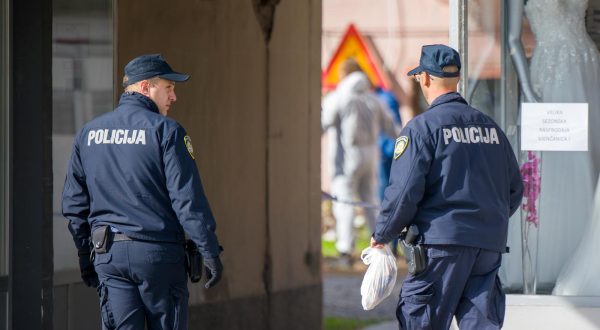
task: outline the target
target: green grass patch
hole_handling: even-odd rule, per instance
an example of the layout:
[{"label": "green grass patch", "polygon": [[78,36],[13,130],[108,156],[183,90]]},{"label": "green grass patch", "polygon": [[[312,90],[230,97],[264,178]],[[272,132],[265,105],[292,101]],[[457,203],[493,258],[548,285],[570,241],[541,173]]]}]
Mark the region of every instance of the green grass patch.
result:
[{"label": "green grass patch", "polygon": [[382,322],[377,320],[360,320],[352,319],[337,317],[325,317],[324,322],[324,330],[356,330],[372,325]]},{"label": "green grass patch", "polygon": [[357,230],[357,235],[356,248],[359,254],[366,248],[370,246],[370,241],[372,233],[371,233],[369,229],[366,228],[369,226],[363,226]]},{"label": "green grass patch", "polygon": [[332,258],[339,256],[335,246],[335,241],[328,241],[322,240],[322,251],[323,257],[327,257]]},{"label": "green grass patch", "polygon": [[[363,249],[367,248],[370,244],[371,233],[369,231],[366,226],[362,226],[356,230],[357,239],[356,244],[355,253],[358,257]],[[322,240],[322,251],[323,257],[328,258],[333,258],[338,257],[338,253],[335,246],[335,241],[328,241]]]}]

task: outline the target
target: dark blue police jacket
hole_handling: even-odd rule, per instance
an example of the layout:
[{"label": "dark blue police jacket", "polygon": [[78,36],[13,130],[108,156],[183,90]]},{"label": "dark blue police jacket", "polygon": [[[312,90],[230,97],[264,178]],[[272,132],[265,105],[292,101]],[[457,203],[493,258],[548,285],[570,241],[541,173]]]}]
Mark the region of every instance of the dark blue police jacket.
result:
[{"label": "dark blue police jacket", "polygon": [[66,178],[63,194],[63,215],[69,219],[69,227],[79,251],[89,251],[90,231],[101,225],[109,225],[135,239],[165,242],[184,242],[184,230],[197,245],[205,258],[211,258],[219,255],[219,244],[215,234],[216,224],[207,199],[203,190],[200,177],[194,160],[191,142],[185,131],[176,121],[161,115],[155,103],[150,99],[138,93],[126,92],[121,97],[118,107],[112,112],[103,115],[87,123],[76,136]]},{"label": "dark blue police jacket", "polygon": [[508,140],[497,124],[489,117],[472,107],[457,93],[449,93],[436,98],[427,111],[411,120],[406,126],[397,140],[389,185],[386,189],[381,211],[376,224],[375,240],[380,243],[386,243],[398,237],[403,228],[410,224],[416,224],[422,234],[421,243],[468,246],[504,252],[506,247],[508,224],[508,219],[519,207],[523,192],[523,186],[518,164]]}]

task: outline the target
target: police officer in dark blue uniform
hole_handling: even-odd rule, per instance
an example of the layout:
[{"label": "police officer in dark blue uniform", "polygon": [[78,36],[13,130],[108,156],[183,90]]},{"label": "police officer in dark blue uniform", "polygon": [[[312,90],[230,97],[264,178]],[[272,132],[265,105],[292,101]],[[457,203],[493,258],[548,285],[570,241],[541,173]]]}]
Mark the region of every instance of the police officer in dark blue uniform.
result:
[{"label": "police officer in dark blue uniform", "polygon": [[400,329],[448,329],[455,315],[460,329],[497,329],[502,327],[505,307],[505,298],[497,273],[501,263],[501,254],[506,251],[508,220],[520,205],[523,187],[517,161],[506,136],[492,119],[472,107],[456,92],[461,66],[459,55],[454,49],[443,45],[423,46],[419,66],[408,73],[416,78],[430,106],[426,112],[414,118],[406,125],[396,143],[390,183],[386,190],[371,246],[380,247],[398,237],[406,226],[415,225],[420,233],[417,241],[425,252],[424,268],[408,275],[403,284],[397,311]]},{"label": "police officer in dark blue uniform", "polygon": [[[116,109],[87,123],[76,136],[66,178],[63,196],[63,214],[69,221],[69,229],[77,246],[82,277],[86,285],[97,288],[100,298],[103,329],[144,329],[147,321],[147,329],[187,329],[188,294],[184,243],[186,233],[202,255],[208,278],[205,287],[210,288],[220,280],[223,267],[219,257],[221,249],[215,232],[216,224],[207,200],[195,162],[191,140],[184,129],[176,121],[166,117],[172,103],[176,101],[175,83],[187,81],[190,76],[175,72],[159,54],[138,56],[126,65],[124,81],[125,90]],[[94,254],[93,264],[89,254]]]}]

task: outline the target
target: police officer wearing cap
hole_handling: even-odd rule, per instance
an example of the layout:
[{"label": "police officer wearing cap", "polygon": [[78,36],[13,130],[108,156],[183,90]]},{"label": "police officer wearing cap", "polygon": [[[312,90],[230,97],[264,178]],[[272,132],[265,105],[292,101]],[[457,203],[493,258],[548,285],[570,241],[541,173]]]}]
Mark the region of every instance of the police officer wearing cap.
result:
[{"label": "police officer wearing cap", "polygon": [[207,274],[206,288],[212,287],[220,280],[223,268],[219,257],[221,250],[215,231],[216,226],[195,162],[191,140],[181,125],[166,116],[171,106],[176,100],[175,83],[187,81],[190,76],[173,71],[160,54],[139,56],[126,65],[124,81],[125,90],[116,109],[87,123],[76,136],[67,172],[63,195],[63,214],[69,221],[68,225],[78,251],[81,274],[86,285],[97,288],[100,298],[103,329],[173,329],[187,329],[188,297],[184,244],[186,233],[202,255]]},{"label": "police officer wearing cap", "polygon": [[501,262],[501,254],[506,251],[508,220],[520,205],[523,189],[519,168],[513,150],[501,129],[491,118],[469,106],[457,91],[461,65],[459,54],[453,49],[444,45],[423,46],[419,66],[407,73],[418,81],[429,106],[428,110],[410,121],[397,139],[389,184],[387,188],[370,246],[379,248],[398,237],[404,228],[413,225],[418,229],[417,243],[425,250],[424,268],[408,275],[403,283],[396,315],[401,329],[448,329],[454,315],[461,329],[498,329],[502,327],[505,307],[505,297],[497,275]]}]

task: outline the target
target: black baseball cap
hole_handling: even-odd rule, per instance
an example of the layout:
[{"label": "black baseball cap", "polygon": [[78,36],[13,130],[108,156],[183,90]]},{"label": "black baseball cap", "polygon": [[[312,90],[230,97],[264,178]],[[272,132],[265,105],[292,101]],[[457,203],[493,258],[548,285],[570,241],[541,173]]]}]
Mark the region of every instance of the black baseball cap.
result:
[{"label": "black baseball cap", "polygon": [[[426,45],[422,47],[422,49],[419,66],[409,71],[407,75],[410,76],[417,74],[421,72],[426,72],[437,77],[456,77],[460,76],[461,63],[459,54],[456,50],[445,45],[437,44],[432,45]],[[456,72],[444,72],[442,68],[455,65],[458,69]]]},{"label": "black baseball cap", "polygon": [[127,82],[123,84],[125,87],[143,80],[155,77],[159,77],[163,79],[178,82],[186,82],[190,77],[190,75],[179,73],[172,70],[172,69],[162,56],[161,54],[150,54],[146,55],[142,55],[131,60],[124,68],[124,72],[127,77]]}]

